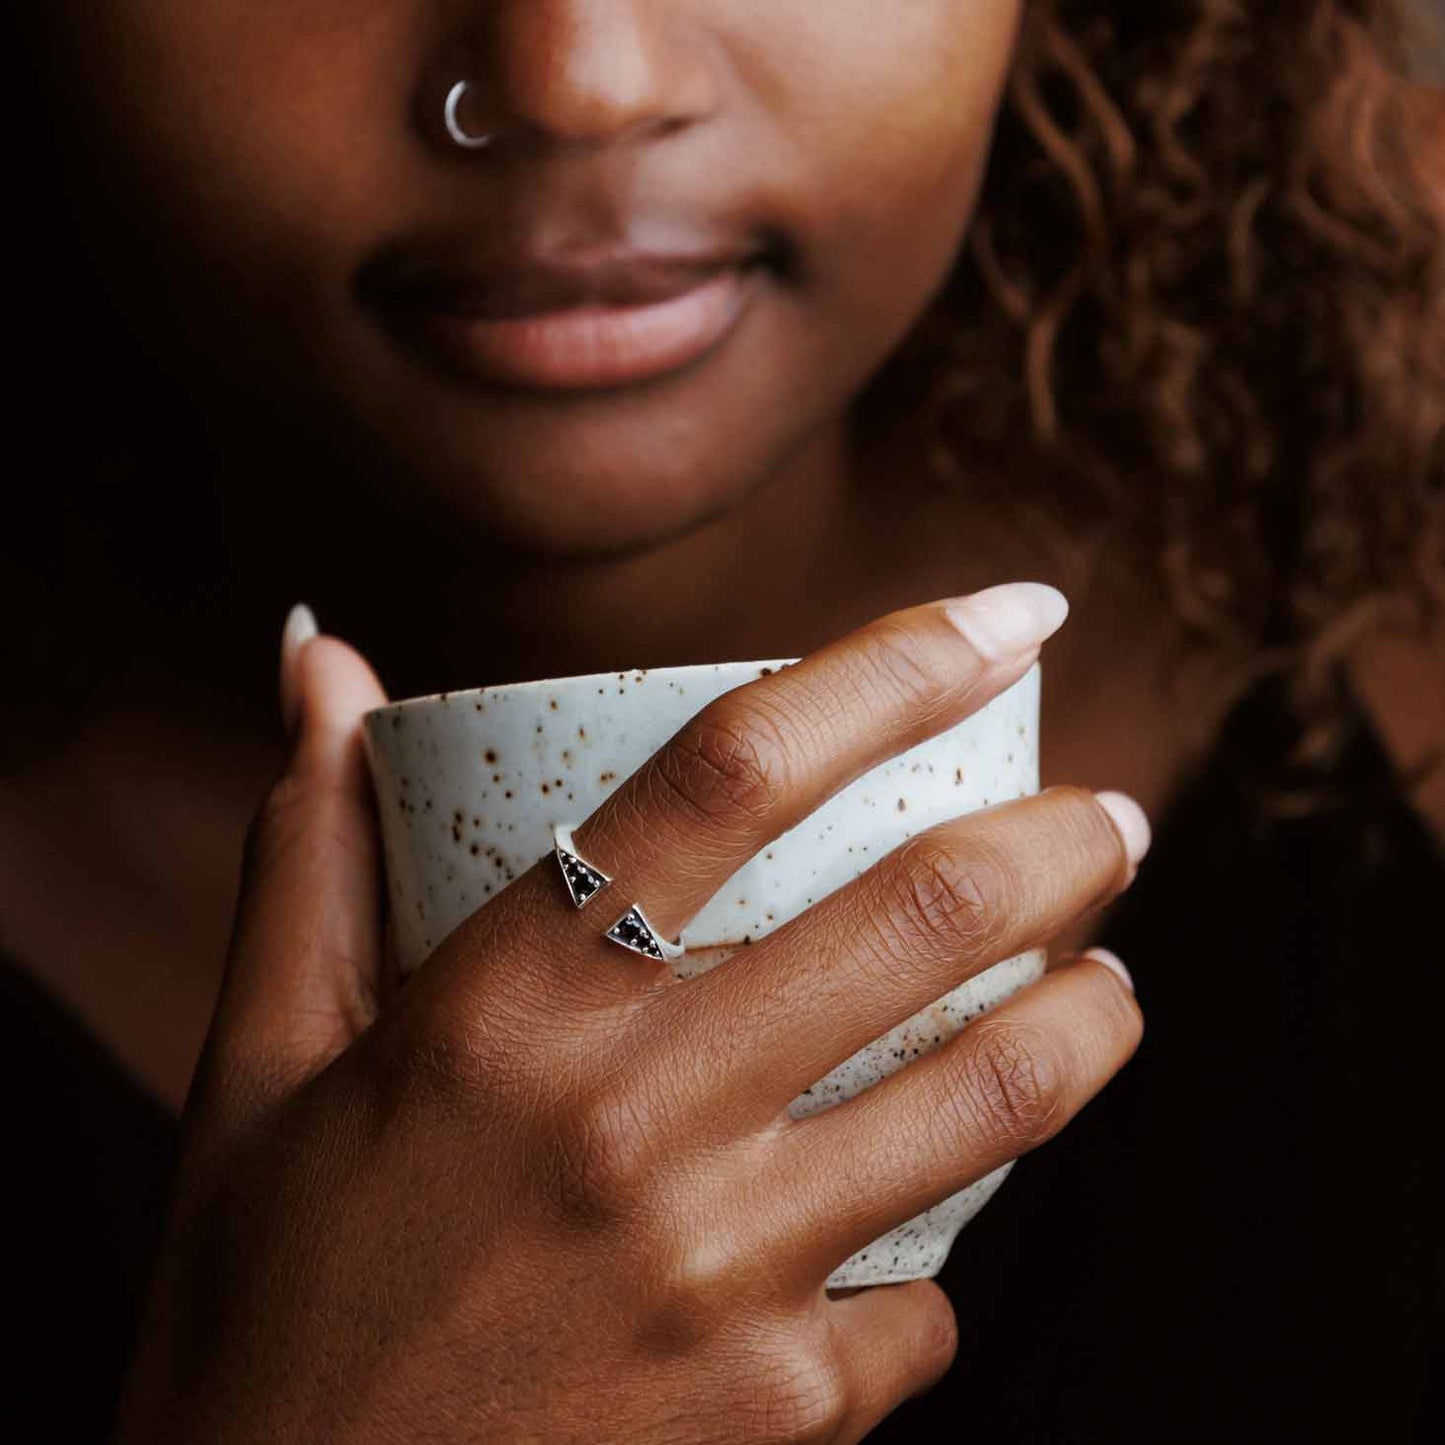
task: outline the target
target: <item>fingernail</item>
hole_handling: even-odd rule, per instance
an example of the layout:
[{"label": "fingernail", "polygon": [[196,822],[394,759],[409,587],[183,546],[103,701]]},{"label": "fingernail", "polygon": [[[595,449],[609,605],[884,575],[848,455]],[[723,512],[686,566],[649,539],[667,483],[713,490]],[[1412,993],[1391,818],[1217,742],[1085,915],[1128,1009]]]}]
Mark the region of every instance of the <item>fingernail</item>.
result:
[{"label": "fingernail", "polygon": [[1115,791],[1097,792],[1096,799],[1110,816],[1123,838],[1131,865],[1137,867],[1150,848],[1152,835],[1147,817],[1138,803],[1126,794]]},{"label": "fingernail", "polygon": [[281,643],[280,672],[280,700],[284,724],[288,735],[294,733],[299,709],[299,696],[295,674],[296,662],[304,646],[320,632],[312,610],[304,604],[298,603],[291,609],[284,624]]},{"label": "fingernail", "polygon": [[1132,993],[1135,990],[1131,974],[1120,958],[1110,950],[1100,947],[1093,947],[1084,952],[1083,957],[1099,962],[1120,978]]},{"label": "fingernail", "polygon": [[1048,584],[1019,582],[997,586],[943,603],[943,609],[949,620],[983,658],[997,664],[1011,663],[1034,651],[1060,628],[1068,615],[1069,605],[1063,593]]}]

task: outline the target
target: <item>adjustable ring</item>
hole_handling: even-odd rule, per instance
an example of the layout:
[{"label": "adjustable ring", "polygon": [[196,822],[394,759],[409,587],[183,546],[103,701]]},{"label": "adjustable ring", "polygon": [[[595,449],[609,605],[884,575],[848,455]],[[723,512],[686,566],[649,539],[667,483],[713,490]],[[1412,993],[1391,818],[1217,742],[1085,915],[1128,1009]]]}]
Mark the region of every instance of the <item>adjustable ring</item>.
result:
[{"label": "adjustable ring", "polygon": [[[553,826],[554,850],[565,883],[574,906],[580,909],[613,882],[612,877],[581,857],[576,848],[570,827],[558,823]],[[646,917],[640,904],[634,903],[605,933],[604,938],[632,952],[656,961],[666,961],[682,956],[685,951],[683,944],[664,939]]]}]

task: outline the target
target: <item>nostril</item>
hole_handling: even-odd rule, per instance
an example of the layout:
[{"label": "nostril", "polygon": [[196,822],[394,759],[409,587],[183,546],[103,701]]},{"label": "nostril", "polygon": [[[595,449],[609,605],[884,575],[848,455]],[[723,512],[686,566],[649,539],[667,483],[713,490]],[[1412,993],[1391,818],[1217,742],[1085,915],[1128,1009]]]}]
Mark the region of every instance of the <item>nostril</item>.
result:
[{"label": "nostril", "polygon": [[683,35],[674,21],[653,8],[630,4],[582,5],[542,0],[518,0],[493,6],[463,49],[471,58],[467,78],[488,95],[490,117],[541,142],[567,146],[664,136],[714,113],[719,91],[711,49]]}]

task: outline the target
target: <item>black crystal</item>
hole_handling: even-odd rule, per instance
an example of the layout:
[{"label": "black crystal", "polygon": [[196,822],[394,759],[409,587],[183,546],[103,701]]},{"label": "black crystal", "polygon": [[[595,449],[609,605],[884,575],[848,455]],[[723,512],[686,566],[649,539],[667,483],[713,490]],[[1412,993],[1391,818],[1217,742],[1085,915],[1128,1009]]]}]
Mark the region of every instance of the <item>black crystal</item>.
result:
[{"label": "black crystal", "polygon": [[580,908],[605,887],[609,881],[605,876],[576,856],[558,847],[557,852],[562,871],[574,904]]}]

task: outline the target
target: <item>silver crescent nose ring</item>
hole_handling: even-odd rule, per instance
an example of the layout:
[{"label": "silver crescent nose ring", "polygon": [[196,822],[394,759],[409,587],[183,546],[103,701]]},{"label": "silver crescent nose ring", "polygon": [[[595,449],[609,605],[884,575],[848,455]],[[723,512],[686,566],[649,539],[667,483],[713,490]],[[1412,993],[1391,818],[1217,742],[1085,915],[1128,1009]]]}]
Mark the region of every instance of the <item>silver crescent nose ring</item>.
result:
[{"label": "silver crescent nose ring", "polygon": [[445,125],[450,138],[458,147],[470,150],[479,149],[491,144],[495,137],[495,132],[474,135],[466,131],[459,121],[459,108],[470,87],[470,81],[462,80],[453,85],[446,98],[444,110]]}]

